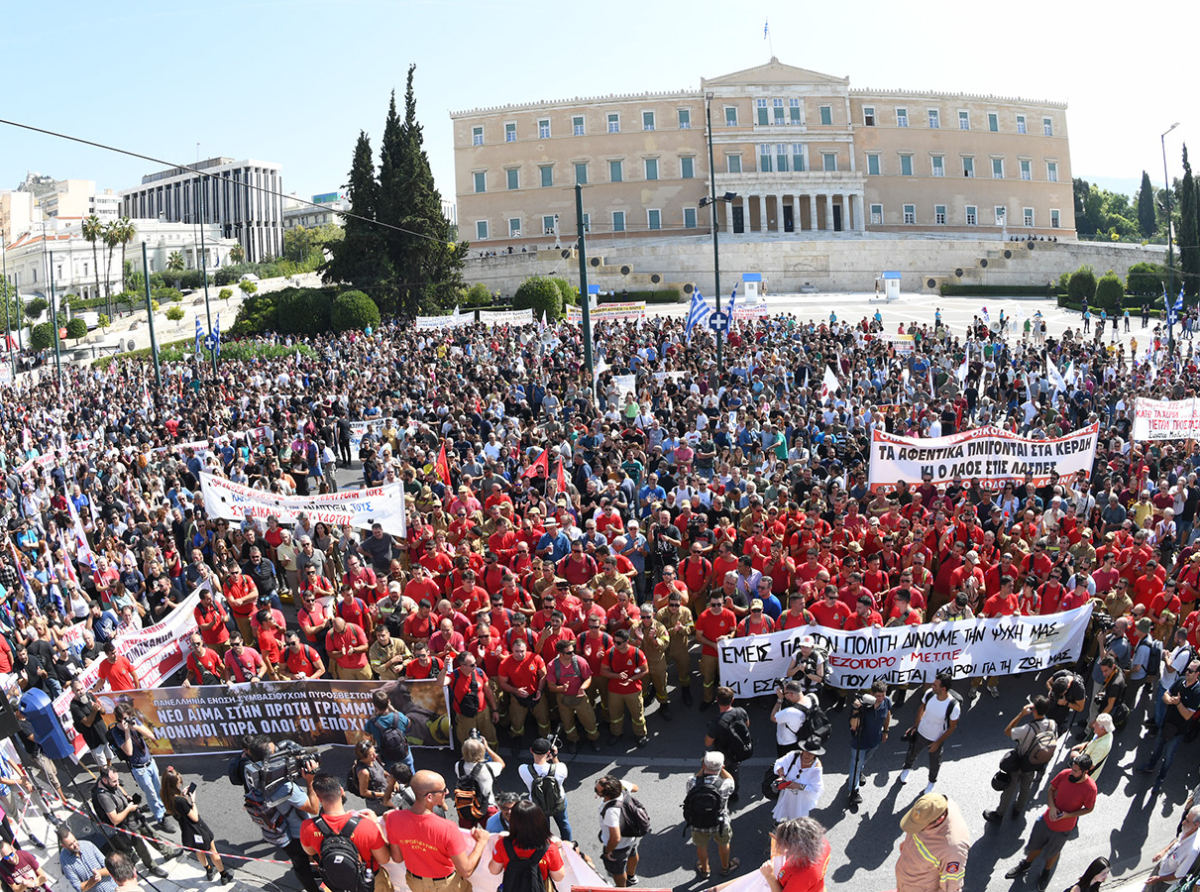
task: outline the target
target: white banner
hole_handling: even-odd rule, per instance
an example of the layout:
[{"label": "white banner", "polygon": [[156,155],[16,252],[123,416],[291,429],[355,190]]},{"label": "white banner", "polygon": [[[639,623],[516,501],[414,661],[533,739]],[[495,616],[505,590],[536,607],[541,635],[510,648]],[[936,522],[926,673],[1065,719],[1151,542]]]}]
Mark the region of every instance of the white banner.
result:
[{"label": "white banner", "polygon": [[306,512],[314,523],[321,521],[330,526],[348,524],[355,528],[366,529],[379,522],[385,532],[402,538],[406,536],[404,492],[401,484],[312,496],[281,496],[257,490],[208,474],[200,474],[205,508],[209,516],[241,522],[246,515],[264,520],[272,514],[285,526],[293,525],[301,512]]},{"label": "white banner", "polygon": [[505,325],[523,325],[535,323],[534,313],[532,307],[522,310],[498,311],[478,311],[479,322],[492,326]]},{"label": "white banner", "polygon": [[380,417],[367,420],[350,422],[350,436],[349,441],[352,460],[357,460],[364,435],[369,432],[378,439],[388,424],[393,419]]},{"label": "white banner", "polygon": [[1176,401],[1156,400],[1138,397],[1135,401],[1135,411],[1131,439],[1135,441],[1153,441],[1195,438],[1200,430],[1200,419],[1197,415],[1197,399],[1188,399]]},{"label": "white banner", "polygon": [[636,385],[636,374],[627,374],[625,375],[614,375],[612,379],[617,391],[618,397],[623,403],[625,394],[629,394],[637,398]]},{"label": "white banner", "polygon": [[847,632],[821,626],[805,626],[774,633],[722,640],[719,654],[721,683],[733,688],[739,698],[771,693],[776,680],[784,676],[803,636],[812,634],[829,658],[827,683],[834,687],[856,690],[868,688],[878,678],[890,685],[931,682],[939,672],[951,672],[957,679],[1032,672],[1078,659],[1092,613],[1091,603],[1075,610],[1043,616],[1013,616],[887,628],[876,627]]},{"label": "white banner", "polygon": [[[601,321],[626,321],[644,319],[646,315],[646,301],[631,302],[605,303],[590,308],[589,313],[590,322],[595,323]],[[578,324],[582,323],[582,308],[575,306],[567,306],[566,311],[566,318],[568,322]]]},{"label": "white banner", "polygon": [[737,303],[732,310],[732,319],[737,320],[762,319],[769,316],[769,311],[765,304],[750,305],[743,303]]},{"label": "white banner", "polygon": [[893,488],[898,481],[904,480],[914,485],[926,474],[932,475],[932,484],[948,483],[957,475],[965,482],[977,477],[981,484],[996,486],[1008,481],[1021,482],[1026,473],[1031,473],[1037,486],[1047,484],[1051,470],[1063,477],[1072,477],[1080,470],[1090,475],[1100,429],[1097,423],[1057,439],[1027,439],[999,428],[987,427],[940,438],[914,439],[889,434],[878,428],[873,431],[870,460],[869,483],[872,490]]},{"label": "white banner", "polygon": [[439,330],[474,324],[473,313],[458,315],[453,314],[441,316],[416,316],[416,330]]},{"label": "white banner", "polygon": [[[197,628],[194,612],[199,603],[200,589],[196,589],[173,611],[159,623],[141,630],[123,634],[114,639],[118,655],[126,657],[132,664],[143,689],[156,687],[182,667],[191,651],[188,641]],[[70,704],[73,699],[72,691],[68,688],[54,700],[54,710],[59,717],[68,740],[72,741],[77,758],[85,751],[86,745],[75,730],[70,713]],[[99,670],[102,659],[97,659],[78,676],[85,688],[98,694],[105,712],[110,715],[115,707],[115,697],[108,693],[99,693]]]}]

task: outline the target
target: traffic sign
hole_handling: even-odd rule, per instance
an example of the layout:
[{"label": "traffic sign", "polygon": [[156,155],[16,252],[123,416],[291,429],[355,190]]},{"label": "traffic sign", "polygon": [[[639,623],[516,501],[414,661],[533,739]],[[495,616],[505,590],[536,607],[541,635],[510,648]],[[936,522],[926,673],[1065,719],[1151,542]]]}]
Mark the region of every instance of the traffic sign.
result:
[{"label": "traffic sign", "polygon": [[204,339],[204,347],[210,351],[215,349],[217,345],[217,340],[215,336],[209,333]]},{"label": "traffic sign", "polygon": [[709,318],[709,328],[715,331],[723,331],[727,328],[728,322],[728,315],[721,312],[713,312]]}]

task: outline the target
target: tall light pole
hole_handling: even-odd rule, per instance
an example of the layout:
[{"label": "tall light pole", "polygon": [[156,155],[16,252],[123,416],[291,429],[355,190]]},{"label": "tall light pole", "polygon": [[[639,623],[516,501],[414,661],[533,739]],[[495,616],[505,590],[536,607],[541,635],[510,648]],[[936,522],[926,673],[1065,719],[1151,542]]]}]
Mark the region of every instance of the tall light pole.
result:
[{"label": "tall light pole", "polygon": [[[729,192],[718,198],[716,191],[712,120],[711,119],[711,102],[715,95],[711,90],[705,93],[708,150],[710,174],[710,195],[701,199],[700,206],[709,205],[711,212],[711,223],[714,258],[714,270],[715,308],[717,314],[721,314],[721,292],[719,266],[719,225],[717,213],[717,201],[723,201],[730,204],[737,194]],[[728,328],[725,332],[716,331],[718,375],[723,375],[723,344]]]},{"label": "tall light pole", "polygon": [[1168,240],[1168,283],[1167,294],[1164,299],[1164,310],[1168,318],[1168,342],[1169,350],[1173,355],[1174,349],[1173,327],[1169,320],[1174,315],[1170,313],[1170,306],[1174,298],[1173,250],[1171,208],[1171,185],[1169,177],[1165,148],[1165,137],[1180,125],[1176,122],[1162,134],[1160,138],[1164,168],[1164,178],[1166,190],[1166,209]]},{"label": "tall light pole", "polygon": [[6,346],[13,379],[15,382],[16,369],[11,344],[12,342],[9,315],[10,300],[9,295],[9,285],[7,277],[6,260],[7,247],[6,242],[6,233],[0,229],[0,256],[3,269],[3,286],[2,293],[4,301]]},{"label": "tall light pole", "polygon": [[48,271],[49,277],[50,299],[49,305],[51,316],[51,335],[53,340],[57,383],[61,389],[62,383],[62,376],[60,342],[56,304],[53,267],[54,260],[52,250],[48,254],[49,258]]}]

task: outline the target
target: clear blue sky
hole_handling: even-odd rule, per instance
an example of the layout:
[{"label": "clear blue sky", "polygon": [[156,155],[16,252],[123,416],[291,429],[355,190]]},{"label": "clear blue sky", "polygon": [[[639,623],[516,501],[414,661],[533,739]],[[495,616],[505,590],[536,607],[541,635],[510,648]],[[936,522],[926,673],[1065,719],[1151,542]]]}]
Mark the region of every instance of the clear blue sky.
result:
[{"label": "clear blue sky", "polygon": [[[859,0],[855,3],[669,2],[469,2],[465,0],[128,0],[115,4],[88,4],[75,0],[61,6],[5,3],[0,40],[6,83],[0,116],[185,163],[217,154],[282,162],[286,189],[306,197],[343,185],[359,129],[368,131],[377,150],[389,92],[395,87],[402,101],[407,64],[416,62],[418,107],[431,164],[444,197],[454,198],[450,110],[569,96],[697,87],[700,79],[760,64],[770,56],[762,25],[768,16],[775,54],[784,62],[851,79],[851,86],[991,93],[1067,101],[1073,171],[1080,176],[1136,181],[1145,168],[1157,185],[1163,177],[1159,135],[1176,120],[1182,123],[1167,141],[1172,175],[1180,175],[1180,140],[1200,149],[1200,111],[1181,54],[1159,53],[1159,34],[1195,34],[1200,18],[1194,0],[1148,0],[1132,10],[1111,0],[1061,0],[1040,4],[968,4]],[[2,127],[0,187],[14,188],[31,169],[60,178],[87,178],[114,190],[134,185],[155,166],[89,147]]]}]

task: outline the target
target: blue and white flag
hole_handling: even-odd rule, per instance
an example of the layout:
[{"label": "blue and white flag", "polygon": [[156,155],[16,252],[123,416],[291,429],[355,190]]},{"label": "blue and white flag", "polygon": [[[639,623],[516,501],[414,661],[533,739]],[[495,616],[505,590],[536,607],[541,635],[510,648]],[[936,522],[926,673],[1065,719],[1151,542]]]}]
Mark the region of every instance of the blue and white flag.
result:
[{"label": "blue and white flag", "polygon": [[198,356],[201,353],[204,336],[204,332],[199,319],[197,315],[195,322],[195,351]]},{"label": "blue and white flag", "polygon": [[712,311],[703,299],[700,291],[696,289],[693,293],[685,325],[685,334],[689,341],[694,327],[706,325]]},{"label": "blue and white flag", "polygon": [[764,19],[764,39],[767,39],[769,34],[769,19]]},{"label": "blue and white flag", "polygon": [[221,341],[219,317],[219,312],[218,312],[215,323],[213,332],[215,343],[215,356],[219,359],[221,351]]},{"label": "blue and white flag", "polygon": [[1184,288],[1182,284],[1174,305],[1174,311],[1177,313],[1183,309],[1184,301]]}]

